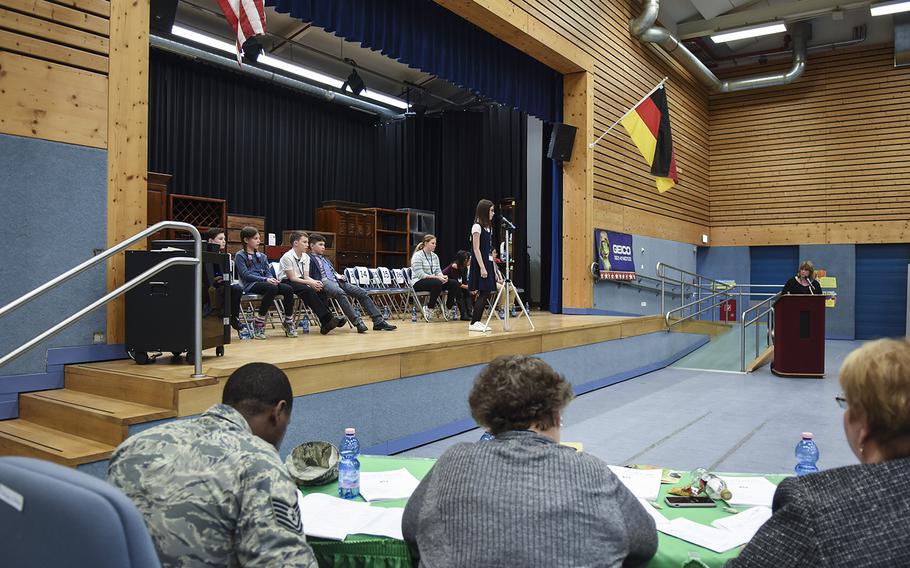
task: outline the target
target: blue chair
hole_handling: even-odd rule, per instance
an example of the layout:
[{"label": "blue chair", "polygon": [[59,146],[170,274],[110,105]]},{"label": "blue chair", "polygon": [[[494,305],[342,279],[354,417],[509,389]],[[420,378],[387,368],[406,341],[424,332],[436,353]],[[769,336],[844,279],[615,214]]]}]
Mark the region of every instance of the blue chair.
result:
[{"label": "blue chair", "polygon": [[2,565],[20,568],[58,566],[104,568],[160,568],[160,563],[142,515],[129,499],[115,487],[95,477],[49,462],[30,458],[0,457],[0,534],[2,538]]}]

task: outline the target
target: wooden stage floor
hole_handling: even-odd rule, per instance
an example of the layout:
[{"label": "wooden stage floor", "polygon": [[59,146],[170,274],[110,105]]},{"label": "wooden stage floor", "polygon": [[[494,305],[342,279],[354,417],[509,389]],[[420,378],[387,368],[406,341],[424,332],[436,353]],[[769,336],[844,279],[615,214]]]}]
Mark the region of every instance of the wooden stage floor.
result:
[{"label": "wooden stage floor", "polygon": [[167,382],[178,388],[176,412],[180,416],[199,413],[220,399],[222,383],[234,370],[249,362],[269,362],[282,368],[289,376],[296,396],[485,363],[502,354],[532,354],[658,331],[664,327],[658,317],[577,316],[534,312],[532,316],[536,330],[532,331],[526,319],[511,319],[511,331],[505,332],[500,321],[491,321],[492,333],[468,333],[466,322],[435,321],[431,323],[392,320],[399,327],[397,331],[359,334],[351,327],[339,328],[324,336],[315,331],[289,339],[278,329],[269,328],[267,341],[237,340],[226,346],[224,357],[216,357],[213,350],[203,351],[203,371],[210,379],[191,379],[192,368],[181,361],[175,363],[169,355],[163,356],[154,363],[141,366],[129,360],[77,365],[66,368],[68,373],[97,372]]}]

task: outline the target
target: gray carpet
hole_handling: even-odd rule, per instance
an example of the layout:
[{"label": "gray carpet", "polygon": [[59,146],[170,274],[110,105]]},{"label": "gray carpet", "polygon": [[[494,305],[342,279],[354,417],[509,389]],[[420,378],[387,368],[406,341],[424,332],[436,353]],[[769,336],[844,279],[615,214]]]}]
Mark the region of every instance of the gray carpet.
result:
[{"label": "gray carpet", "polygon": [[[802,431],[814,432],[820,451],[819,469],[824,469],[857,463],[844,438],[842,423],[843,411],[835,404],[834,397],[840,390],[837,380],[837,372],[844,357],[862,342],[829,340],[826,344],[826,377],[822,379],[786,379],[773,376],[767,365],[750,375],[734,373],[667,368],[580,396],[569,405],[564,417],[563,440],[582,442],[586,451],[614,464],[638,463],[659,465],[684,470],[702,466],[717,471],[770,473],[791,472],[795,464],[794,449]],[[437,457],[448,447],[457,442],[478,440],[480,433],[478,429],[405,452],[405,456]]]}]

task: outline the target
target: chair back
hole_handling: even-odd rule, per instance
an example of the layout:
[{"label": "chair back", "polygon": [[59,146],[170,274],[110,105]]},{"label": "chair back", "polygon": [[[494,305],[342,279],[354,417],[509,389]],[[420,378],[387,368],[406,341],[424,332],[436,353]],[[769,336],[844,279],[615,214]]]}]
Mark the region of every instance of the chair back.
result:
[{"label": "chair back", "polygon": [[270,271],[273,277],[279,280],[283,280],[283,272],[281,269],[279,262],[271,262],[269,266],[270,266]]},{"label": "chair back", "polygon": [[402,269],[403,274],[404,278],[404,284],[405,284],[410,287],[413,276],[412,275],[412,269],[409,267],[407,267]]},{"label": "chair back", "polygon": [[356,269],[358,279],[360,283],[361,287],[369,287],[371,283],[369,268],[361,266],[358,266],[354,268]]},{"label": "chair back", "polygon": [[383,288],[383,282],[379,272],[379,269],[375,268],[370,268],[369,271],[370,283],[372,287],[377,288]]},{"label": "chair back", "polygon": [[161,568],[157,554],[141,513],[125,495],[112,485],[84,473],[49,462],[30,458],[0,457],[0,483],[4,486],[0,509],[0,532],[3,536],[3,565],[13,567],[88,566],[96,568]]},{"label": "chair back", "polygon": [[360,282],[357,271],[351,268],[346,268],[344,272],[345,277],[350,284],[359,286]]},{"label": "chair back", "polygon": [[389,288],[394,287],[391,271],[386,267],[379,267],[378,270],[382,284],[385,287]]},{"label": "chair back", "polygon": [[396,284],[400,287],[404,287],[406,283],[404,272],[402,269],[395,268],[397,269],[392,269],[392,273],[394,277]]}]

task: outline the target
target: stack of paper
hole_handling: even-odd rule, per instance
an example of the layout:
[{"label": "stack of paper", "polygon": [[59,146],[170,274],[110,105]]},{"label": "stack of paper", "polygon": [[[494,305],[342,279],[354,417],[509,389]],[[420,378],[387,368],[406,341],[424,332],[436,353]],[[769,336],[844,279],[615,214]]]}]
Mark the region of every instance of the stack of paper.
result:
[{"label": "stack of paper", "polygon": [[735,515],[715,520],[710,527],[684,518],[677,518],[665,523],[657,523],[657,529],[667,534],[717,552],[722,553],[750,541],[759,528],[771,517],[771,509],[764,507],[755,507]]},{"label": "stack of paper", "polygon": [[609,465],[610,469],[619,479],[632,493],[636,497],[651,501],[656,500],[658,496],[660,489],[662,474],[662,469],[645,470],[633,469],[624,467]]},{"label": "stack of paper", "polygon": [[419,480],[414,477],[405,467],[398,470],[381,472],[360,472],[360,494],[366,500],[371,502],[384,500],[405,499],[409,498],[419,484]]},{"label": "stack of paper", "polygon": [[401,526],[404,508],[388,508],[372,507],[367,503],[347,500],[323,494],[310,494],[299,500],[301,514],[305,535],[342,541],[348,534],[366,534],[383,536],[403,540]]},{"label": "stack of paper", "polygon": [[760,506],[771,507],[776,486],[764,477],[751,477],[719,476],[726,484],[728,488],[732,493],[732,498],[726,501],[731,505]]}]

